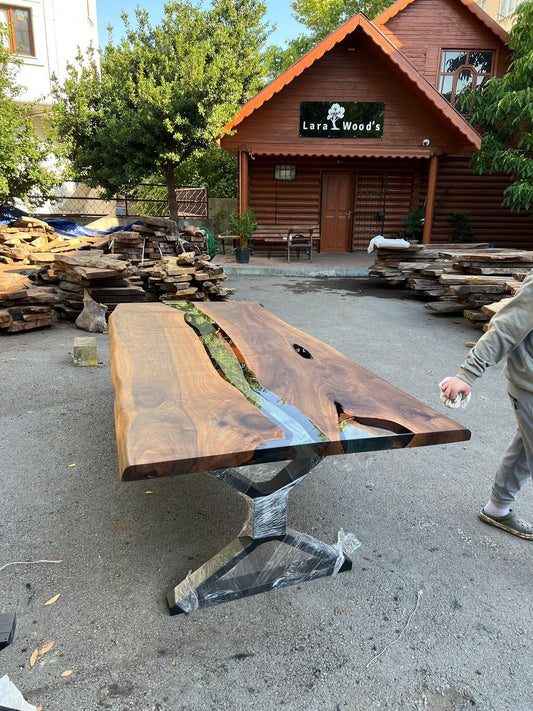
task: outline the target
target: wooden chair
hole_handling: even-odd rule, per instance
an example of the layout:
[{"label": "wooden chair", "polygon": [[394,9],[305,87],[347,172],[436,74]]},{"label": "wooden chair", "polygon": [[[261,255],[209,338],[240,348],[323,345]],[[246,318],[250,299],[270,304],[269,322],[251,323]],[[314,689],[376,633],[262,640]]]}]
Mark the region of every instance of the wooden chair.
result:
[{"label": "wooden chair", "polygon": [[[291,253],[291,249],[295,249],[297,258],[299,258],[301,250],[304,250],[308,256],[309,261],[312,261],[312,255],[314,244],[314,242],[318,242],[321,238],[316,236],[316,233],[319,229],[318,225],[306,225],[304,226],[297,226],[289,227],[287,239],[287,259],[290,264]],[[315,237],[312,236],[315,232]]]}]

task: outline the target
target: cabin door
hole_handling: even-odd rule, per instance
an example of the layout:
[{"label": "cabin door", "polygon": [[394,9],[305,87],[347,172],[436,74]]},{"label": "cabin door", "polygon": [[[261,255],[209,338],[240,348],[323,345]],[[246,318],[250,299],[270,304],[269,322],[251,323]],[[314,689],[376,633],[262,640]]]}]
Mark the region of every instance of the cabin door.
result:
[{"label": "cabin door", "polygon": [[324,172],[322,183],[321,236],[321,252],[351,252],[355,174],[346,172]]}]

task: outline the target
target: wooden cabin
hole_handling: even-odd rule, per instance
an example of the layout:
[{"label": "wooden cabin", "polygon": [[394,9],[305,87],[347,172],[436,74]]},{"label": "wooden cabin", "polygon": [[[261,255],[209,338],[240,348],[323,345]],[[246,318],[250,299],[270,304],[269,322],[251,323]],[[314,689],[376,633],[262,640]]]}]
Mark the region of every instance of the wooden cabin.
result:
[{"label": "wooden cabin", "polygon": [[293,224],[319,224],[321,233],[321,252],[347,252],[365,249],[372,238],[379,234],[393,238],[404,225],[402,217],[421,206],[425,213],[423,242],[450,242],[452,235],[451,211],[468,213],[477,240],[508,247],[528,247],[533,233],[529,216],[500,207],[508,180],[505,176],[474,175],[469,166],[470,154],[481,146],[481,136],[452,105],[465,84],[479,85],[490,77],[504,75],[509,63],[506,33],[472,0],[399,0],[371,23],[363,14],[355,15],[251,99],[225,128],[219,144],[239,157],[239,211],[252,208],[262,230]]}]

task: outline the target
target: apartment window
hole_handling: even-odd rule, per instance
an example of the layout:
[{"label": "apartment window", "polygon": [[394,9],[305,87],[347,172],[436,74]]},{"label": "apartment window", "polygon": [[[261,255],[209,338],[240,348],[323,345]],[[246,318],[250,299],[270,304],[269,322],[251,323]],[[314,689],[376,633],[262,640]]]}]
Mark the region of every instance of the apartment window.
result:
[{"label": "apartment window", "polygon": [[31,19],[31,12],[28,8],[24,8],[12,6],[0,5],[0,24],[7,28],[9,34],[1,36],[1,40],[5,48],[14,54],[34,56],[34,54]]},{"label": "apartment window", "polygon": [[454,107],[460,95],[467,89],[476,90],[492,77],[493,58],[494,53],[490,51],[447,50],[442,53],[440,80],[440,92]]},{"label": "apartment window", "polygon": [[499,9],[499,17],[502,18],[508,17],[510,15],[514,14],[518,5],[521,0],[500,0]]}]

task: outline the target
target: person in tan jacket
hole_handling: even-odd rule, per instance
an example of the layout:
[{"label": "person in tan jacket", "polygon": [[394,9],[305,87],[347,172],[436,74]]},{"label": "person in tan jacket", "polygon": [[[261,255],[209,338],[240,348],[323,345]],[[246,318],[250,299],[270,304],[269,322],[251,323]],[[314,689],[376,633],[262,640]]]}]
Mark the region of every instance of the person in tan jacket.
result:
[{"label": "person in tan jacket", "polygon": [[525,539],[533,540],[533,526],[517,517],[512,507],[525,480],[533,477],[533,271],[524,281],[520,291],[507,302],[491,320],[490,327],[471,350],[457,375],[443,382],[440,387],[445,396],[453,401],[460,395],[464,399],[469,395],[472,387],[487,368],[506,358],[504,370],[508,383],[508,393],[513,406],[517,422],[517,431],[497,470],[489,501],[478,514],[482,521]]}]

